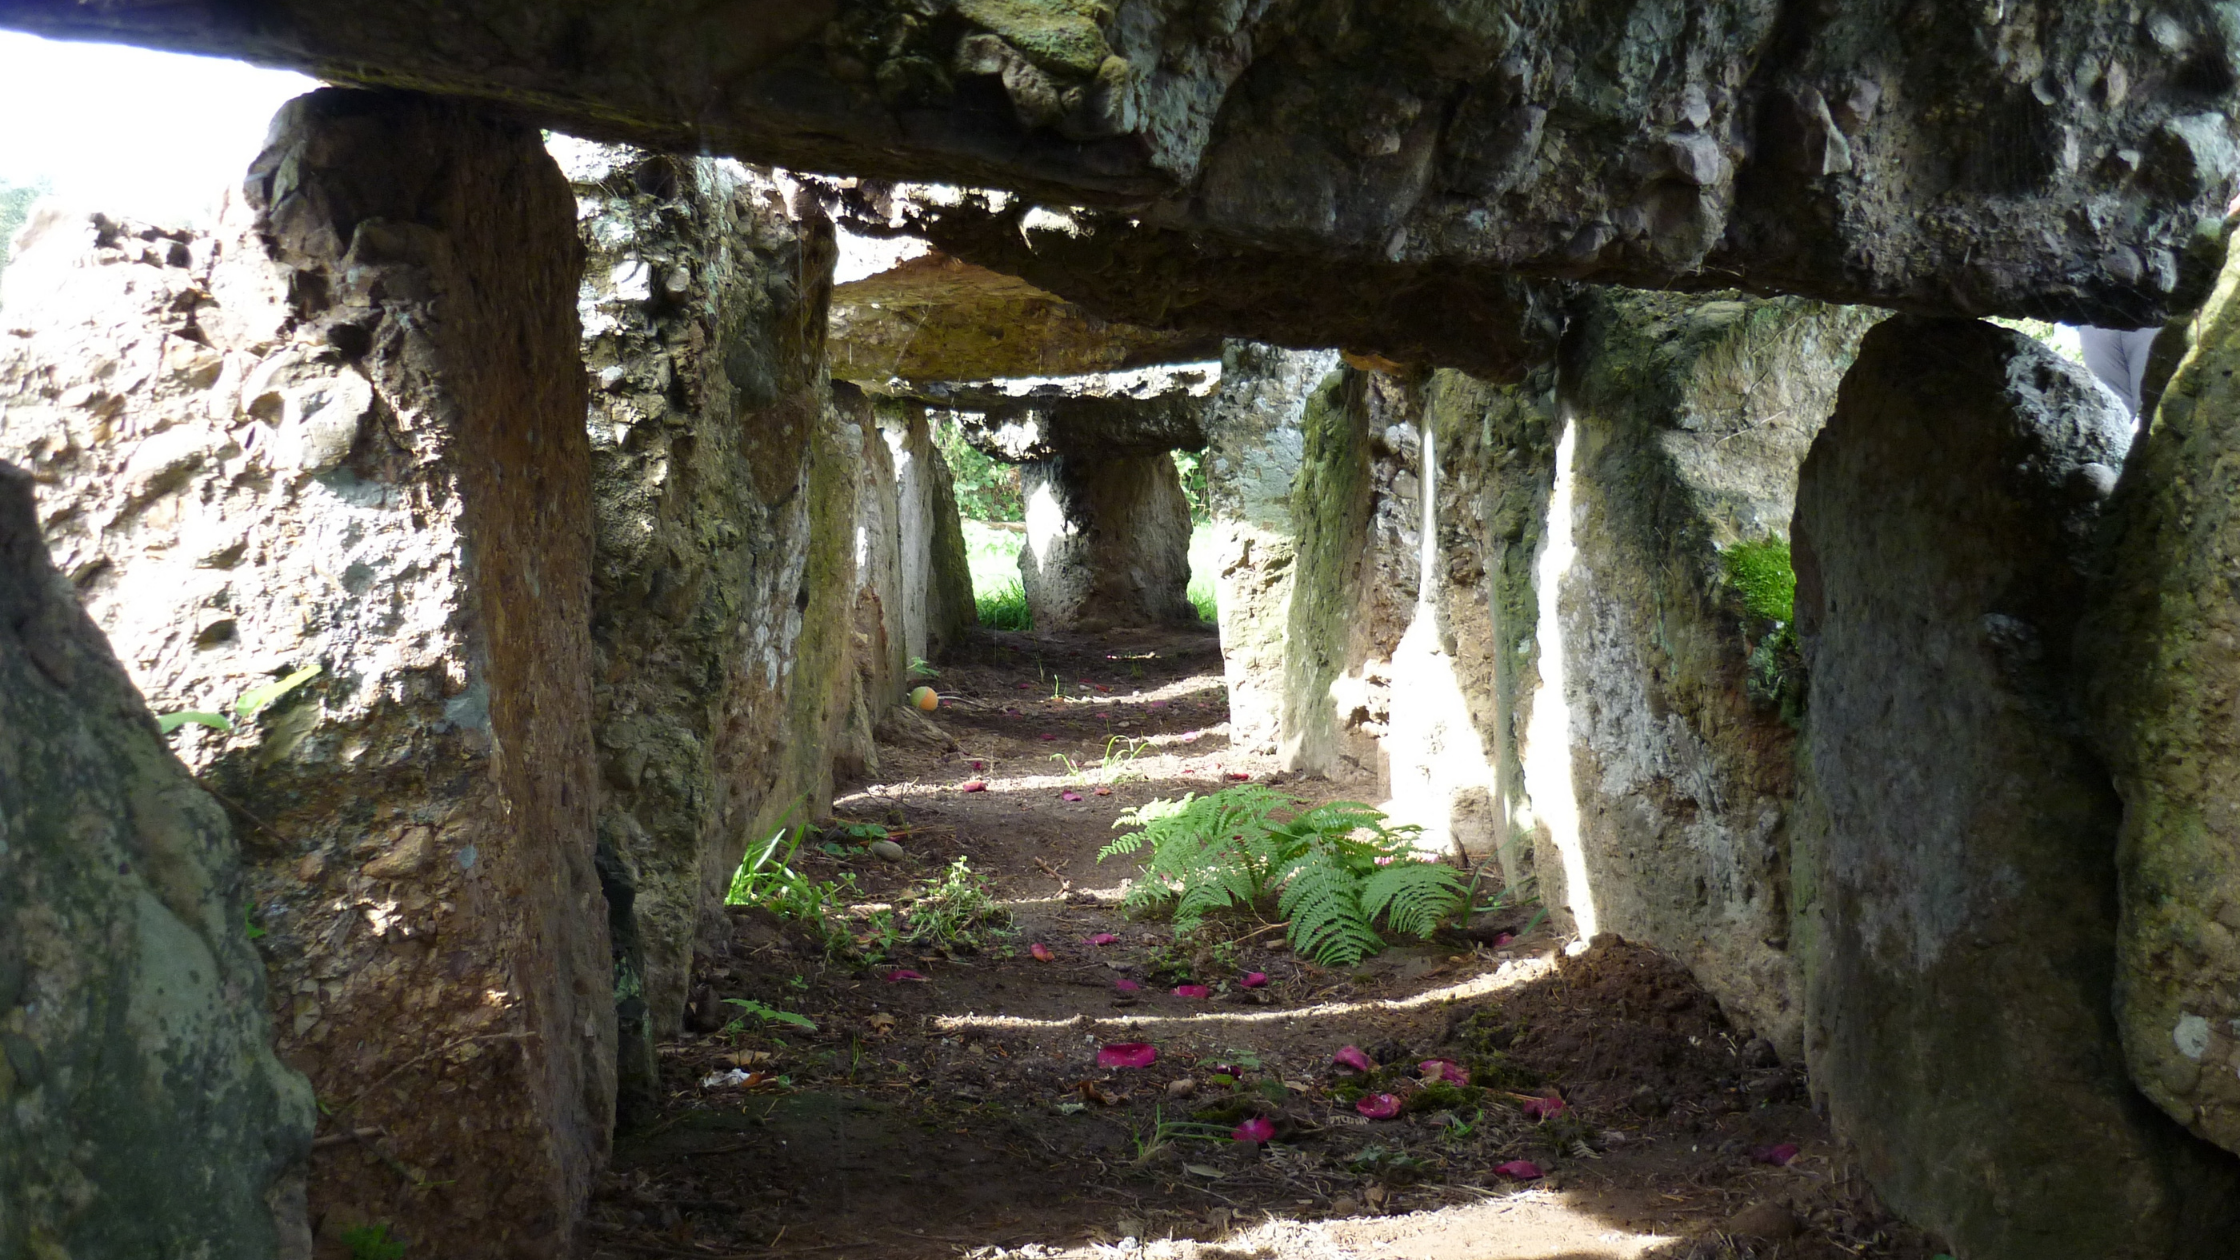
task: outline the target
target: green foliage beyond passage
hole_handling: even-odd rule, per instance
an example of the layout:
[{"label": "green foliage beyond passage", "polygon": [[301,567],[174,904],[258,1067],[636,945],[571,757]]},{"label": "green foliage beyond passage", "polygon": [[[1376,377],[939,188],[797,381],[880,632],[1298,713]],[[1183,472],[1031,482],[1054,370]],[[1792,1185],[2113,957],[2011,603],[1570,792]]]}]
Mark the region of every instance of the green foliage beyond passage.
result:
[{"label": "green foliage beyond passage", "polygon": [[965,520],[1018,522],[1024,519],[1018,468],[994,460],[965,440],[954,419],[944,419],[934,427],[934,441],[951,471],[959,513]]},{"label": "green foliage beyond passage", "polygon": [[1780,623],[1787,623],[1794,617],[1795,579],[1788,541],[1777,537],[1771,537],[1755,542],[1737,542],[1721,554],[1728,579],[1740,594],[1747,609],[1753,616]]},{"label": "green foliage beyond passage", "polygon": [[1348,965],[1385,946],[1375,927],[1380,919],[1389,929],[1425,938],[1463,902],[1465,888],[1455,870],[1413,856],[1411,842],[1420,827],[1386,825],[1385,814],[1359,803],[1335,801],[1279,822],[1275,816],[1293,803],[1269,789],[1247,785],[1199,797],[1154,801],[1123,815],[1114,825],[1140,828],[1100,850],[1099,861],[1151,845],[1151,857],[1126,896],[1131,909],[1150,909],[1172,901],[1176,931],[1188,932],[1208,914],[1229,907],[1252,909],[1273,897],[1294,951],[1325,964]]}]

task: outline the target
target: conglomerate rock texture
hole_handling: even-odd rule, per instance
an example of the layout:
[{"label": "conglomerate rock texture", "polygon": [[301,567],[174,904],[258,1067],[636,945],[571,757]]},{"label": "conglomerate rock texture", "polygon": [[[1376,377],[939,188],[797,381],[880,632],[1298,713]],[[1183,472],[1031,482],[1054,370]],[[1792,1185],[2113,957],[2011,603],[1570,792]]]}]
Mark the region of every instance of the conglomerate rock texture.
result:
[{"label": "conglomerate rock texture", "polygon": [[[604,786],[600,842],[620,859],[633,896],[630,922],[643,966],[640,1025],[656,1036],[675,1036],[684,1011],[694,944],[704,923],[721,921],[720,901],[750,839],[765,835],[805,785],[788,780],[782,750],[800,736],[786,721],[796,645],[805,628],[797,602],[810,547],[806,489],[811,432],[826,421],[823,338],[833,252],[830,225],[811,205],[799,216],[772,177],[724,160],[675,158],[617,146],[566,146],[588,258],[582,289],[585,364],[594,382],[588,419],[597,527],[591,628],[598,661],[593,706]],[[632,1032],[628,965],[616,977],[626,1033]],[[625,1074],[626,1083],[649,1088],[650,1061]]]},{"label": "conglomerate rock texture", "polygon": [[1806,816],[1792,840],[1808,985],[1808,1048],[1813,1085],[1875,1186],[1898,1212],[1946,1239],[1956,1254],[1993,1259],[2230,1256],[2240,1247],[2240,1161],[2192,1137],[2138,1094],[2126,1072],[2115,1019],[2117,901],[2111,892],[2120,802],[2076,721],[2082,675],[2074,648],[2094,527],[2131,434],[2124,408],[2080,369],[2019,334],[1980,323],[1897,318],[1872,329],[1804,466],[1795,521],[1799,627],[1810,672]]},{"label": "conglomerate rock texture", "polygon": [[1783,632],[1790,610],[1754,610],[1721,555],[1729,547],[1777,547],[1787,537],[1799,464],[1828,412],[1859,337],[1883,313],[1795,300],[1749,301],[1608,290],[1580,301],[1567,341],[1560,397],[1576,431],[1570,451],[1572,560],[1556,585],[1581,887],[1565,887],[1566,865],[1542,863],[1543,889],[1577,913],[1590,902],[1593,926],[1663,950],[1690,967],[1737,1023],[1769,1038],[1789,1061],[1802,1056],[1802,1008],[1789,951],[1788,838],[1794,783],[1796,661]]},{"label": "conglomerate rock texture", "polygon": [[[42,529],[83,602],[158,710],[205,710],[228,731],[190,723],[171,739],[240,826],[282,1058],[311,1077],[329,1116],[309,1181],[312,1219],[330,1246],[345,1229],[382,1221],[431,1254],[548,1255],[567,1240],[612,1125],[615,1037],[607,909],[593,865],[598,785],[591,738],[591,486],[575,289],[582,259],[568,186],[531,129],[432,98],[324,89],[287,105],[224,228],[207,237],[53,214],[10,272],[0,443],[40,479]],[[252,713],[256,690],[292,680],[293,687]]]},{"label": "conglomerate rock texture", "polygon": [[2192,346],[2154,409],[2111,512],[2121,532],[2106,563],[2106,585],[2088,633],[2096,738],[2110,760],[2125,813],[2117,860],[2122,898],[2114,992],[2132,1077],[2147,1096],[2201,1136],[2240,1152],[2240,799],[2240,733],[2233,708],[2240,699],[2240,631],[2234,620],[2240,593],[2240,487],[2231,454],[2240,435],[2240,405],[2231,376],[2240,347],[2240,264],[2228,264],[2221,284],[2189,331]]},{"label": "conglomerate rock texture", "polygon": [[[1532,305],[1512,274],[1658,287],[1741,288],[1939,313],[2030,314],[2136,327],[2197,302],[2216,264],[2202,236],[2238,166],[2229,115],[2240,26],[2212,0],[2092,4],[2026,0],[1960,5],[1921,0],[1650,0],[1629,6],[1393,0],[827,0],[797,5],[406,0],[372,7],[311,0],[149,6],[5,0],[0,26],[244,57],[353,82],[476,96],[566,132],[864,177],[926,178],[1024,191],[1005,205],[967,206],[933,237],[947,251],[1143,327],[1203,327],[1293,344],[1342,343],[1499,377],[1530,359],[1495,345]],[[1032,205],[1104,207],[1094,220]]]},{"label": "conglomerate rock texture", "polygon": [[31,475],[0,465],[0,1187],[0,1256],[124,1255],[309,1260],[303,1176],[315,1117],[309,1084],[274,1058],[263,967],[251,942],[233,824],[164,746],[143,701],[48,556],[35,510]]}]

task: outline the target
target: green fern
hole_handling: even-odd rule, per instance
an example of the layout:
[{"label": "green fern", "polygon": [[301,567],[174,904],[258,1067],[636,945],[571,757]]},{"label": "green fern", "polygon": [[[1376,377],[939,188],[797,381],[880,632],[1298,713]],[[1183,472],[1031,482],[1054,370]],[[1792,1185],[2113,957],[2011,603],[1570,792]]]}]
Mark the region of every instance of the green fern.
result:
[{"label": "green fern", "polygon": [[1274,817],[1291,803],[1267,788],[1253,786],[1150,803],[1123,815],[1114,826],[1138,828],[1100,850],[1099,861],[1151,847],[1151,856],[1126,897],[1130,909],[1155,909],[1171,902],[1177,931],[1188,931],[1208,915],[1230,908],[1251,909],[1273,896],[1294,950],[1321,963],[1347,965],[1384,947],[1375,927],[1380,919],[1392,930],[1426,937],[1463,902],[1464,887],[1453,870],[1412,856],[1412,843],[1421,828],[1388,826],[1382,812],[1356,802],[1336,802],[1311,809],[1281,823]]}]

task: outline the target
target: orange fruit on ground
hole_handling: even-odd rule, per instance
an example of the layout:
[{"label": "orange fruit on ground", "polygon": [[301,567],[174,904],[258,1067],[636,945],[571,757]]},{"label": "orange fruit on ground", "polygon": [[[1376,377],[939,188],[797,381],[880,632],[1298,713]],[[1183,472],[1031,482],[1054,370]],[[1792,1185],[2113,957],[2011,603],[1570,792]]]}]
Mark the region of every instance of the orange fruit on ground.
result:
[{"label": "orange fruit on ground", "polygon": [[925,711],[934,711],[938,705],[938,694],[929,686],[919,686],[910,693],[910,700],[919,709]]}]

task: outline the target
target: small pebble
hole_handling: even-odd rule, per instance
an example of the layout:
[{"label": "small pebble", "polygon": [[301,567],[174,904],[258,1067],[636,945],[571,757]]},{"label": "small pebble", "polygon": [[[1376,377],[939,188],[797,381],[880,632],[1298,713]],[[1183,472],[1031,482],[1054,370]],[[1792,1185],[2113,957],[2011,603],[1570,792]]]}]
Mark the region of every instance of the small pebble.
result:
[{"label": "small pebble", "polygon": [[1181,1078],[1170,1082],[1167,1087],[1167,1094],[1170,1099],[1185,1099],[1190,1097],[1196,1092],[1197,1084],[1193,1078]]},{"label": "small pebble", "polygon": [[1332,1202],[1331,1209],[1333,1214],[1343,1216],[1351,1216],[1360,1212],[1361,1206],[1355,1199],[1348,1197],[1340,1197]]},{"label": "small pebble", "polygon": [[868,846],[871,853],[885,860],[898,862],[907,858],[907,852],[898,844],[891,840],[881,839]]}]

